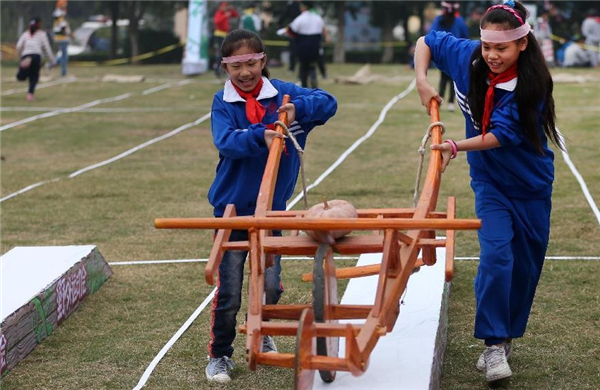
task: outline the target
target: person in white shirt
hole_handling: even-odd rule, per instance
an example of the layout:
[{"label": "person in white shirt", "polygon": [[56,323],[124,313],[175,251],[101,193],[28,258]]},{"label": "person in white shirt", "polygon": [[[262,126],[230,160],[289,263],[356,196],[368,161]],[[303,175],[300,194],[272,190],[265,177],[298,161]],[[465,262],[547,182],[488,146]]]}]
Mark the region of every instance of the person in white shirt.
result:
[{"label": "person in white shirt", "polygon": [[308,76],[311,75],[311,88],[317,88],[317,79],[315,65],[319,63],[320,57],[322,54],[322,43],[325,32],[325,23],[322,17],[314,10],[312,1],[301,1],[301,14],[292,21],[288,27],[288,33],[294,36],[296,40],[296,45],[299,64],[299,76],[303,87],[308,88]]},{"label": "person in white shirt", "polygon": [[589,56],[585,49],[582,46],[583,41],[583,37],[576,37],[571,41],[565,44],[564,55],[564,59],[562,63],[562,67],[588,67],[591,65]]},{"label": "person in white shirt", "polygon": [[34,97],[35,88],[38,82],[42,59],[44,52],[50,60],[50,64],[54,65],[56,61],[49,42],[48,37],[45,31],[41,30],[41,22],[40,18],[36,17],[30,20],[28,30],[23,33],[17,42],[16,49],[20,57],[20,66],[16,78],[20,81],[24,81],[29,78],[29,85],[28,92],[26,96],[26,101],[32,101]]},{"label": "person in white shirt", "polygon": [[600,64],[600,18],[596,9],[591,9],[587,11],[587,16],[582,23],[581,28],[581,33],[586,37],[585,43],[588,47],[588,53],[592,67],[597,68]]}]

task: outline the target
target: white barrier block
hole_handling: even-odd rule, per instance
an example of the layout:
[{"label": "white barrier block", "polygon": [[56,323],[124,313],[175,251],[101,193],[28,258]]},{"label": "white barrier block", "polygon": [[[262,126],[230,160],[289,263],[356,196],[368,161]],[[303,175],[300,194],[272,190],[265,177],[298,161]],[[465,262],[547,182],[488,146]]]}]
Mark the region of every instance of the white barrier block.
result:
[{"label": "white barrier block", "polygon": [[[337,371],[335,380],[331,383],[324,383],[316,371],[313,390],[333,390],[342,389],[365,390],[416,390],[439,389],[443,353],[445,349],[449,285],[445,281],[445,248],[437,248],[437,263],[432,266],[422,266],[418,272],[410,276],[400,307],[400,314],[392,331],[380,338],[370,356],[368,370],[362,375],[356,378],[346,371]],[[374,304],[378,275],[360,278],[351,278],[341,301],[342,304]],[[366,265],[380,263],[383,254],[363,254],[356,265]],[[340,337],[340,357],[344,357],[345,339]],[[340,322],[363,323],[363,319]]]}]

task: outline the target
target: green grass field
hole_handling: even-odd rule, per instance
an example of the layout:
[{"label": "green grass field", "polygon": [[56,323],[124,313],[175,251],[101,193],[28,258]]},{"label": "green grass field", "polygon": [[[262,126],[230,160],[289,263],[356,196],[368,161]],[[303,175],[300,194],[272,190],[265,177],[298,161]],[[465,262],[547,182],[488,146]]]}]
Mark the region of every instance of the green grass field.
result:
[{"label": "green grass field", "polygon": [[[213,94],[223,86],[211,73],[186,80],[179,65],[70,68],[77,81],[37,89],[35,102],[25,103],[25,85],[12,81],[16,68],[2,64],[1,128],[1,171],[0,198],[11,197],[1,202],[1,254],[17,246],[58,245],[96,245],[108,262],[206,258],[211,250],[211,231],[156,230],[153,225],[154,217],[208,217],[213,214],[206,197],[218,158],[210,133],[210,118],[188,128],[183,128],[209,113]],[[203,263],[113,266],[114,275],[36,349],[0,381],[1,390],[48,389],[133,389],[154,357],[214,288],[203,281]],[[547,260],[525,338],[517,340],[511,364],[514,374],[507,389],[597,389],[600,378],[600,286],[598,261],[572,260]],[[324,196],[348,200],[358,208],[411,207],[419,158],[417,151],[430,121],[414,90],[391,107],[382,124],[346,160],[307,195],[312,205]],[[388,78],[363,86],[335,83],[335,76],[354,74],[360,64],[329,65],[330,79],[321,81],[321,87],[338,97],[339,107],[337,115],[310,135],[305,156],[308,184],[314,181],[372,127],[387,102],[408,88],[414,74],[404,65],[372,65],[371,72]],[[174,345],[153,372],[144,389],[293,389],[293,370],[262,367],[253,372],[244,365],[244,335],[236,339],[234,382],[227,386],[207,384],[204,373],[207,352],[209,311],[205,310]],[[596,205],[600,196],[600,139],[596,133],[600,112],[600,73],[596,70],[554,70],[558,126],[566,140],[570,158]],[[600,257],[600,225],[575,175],[557,150],[551,240],[547,256]],[[472,336],[474,305],[472,283],[478,262],[458,261],[451,291],[448,339],[443,368],[442,389],[487,389],[483,376],[473,367],[482,347]],[[444,210],[447,196],[456,196],[458,218],[474,218],[474,204],[464,154],[452,162],[443,177],[438,209]],[[300,281],[300,275],[312,269],[309,261],[288,261],[283,264],[286,289],[282,303],[310,302],[310,286]],[[456,257],[477,257],[478,247],[476,232],[457,232]],[[464,136],[462,115],[441,110],[441,120],[447,125],[447,138],[459,139]],[[107,74],[146,76],[143,83],[103,83],[101,78]],[[11,127],[12,123],[58,109],[76,109]],[[283,337],[277,344],[281,350],[293,352],[293,341]],[[271,69],[273,78],[292,79],[282,68]],[[85,170],[129,151],[126,155],[93,169]],[[37,183],[44,183],[23,193],[19,191]],[[352,260],[343,260],[339,265],[352,265]]]}]

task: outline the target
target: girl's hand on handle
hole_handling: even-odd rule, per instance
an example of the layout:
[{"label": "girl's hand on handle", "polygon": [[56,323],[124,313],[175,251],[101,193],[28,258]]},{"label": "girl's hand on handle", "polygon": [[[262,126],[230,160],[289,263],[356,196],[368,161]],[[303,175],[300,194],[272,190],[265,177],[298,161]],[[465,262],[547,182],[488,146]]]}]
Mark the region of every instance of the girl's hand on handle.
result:
[{"label": "girl's hand on handle", "polygon": [[441,169],[442,173],[443,173],[450,162],[453,153],[452,146],[448,143],[443,143],[439,144],[433,144],[429,147],[433,150],[440,150],[442,155],[442,164]]},{"label": "girl's hand on handle", "polygon": [[296,111],[295,106],[293,103],[287,103],[282,105],[282,106],[278,108],[278,112],[280,113],[284,111],[288,112],[287,113],[287,122],[288,126],[292,124],[293,123],[295,119],[295,115]]},{"label": "girl's hand on handle", "polygon": [[284,135],[274,130],[266,129],[264,133],[264,139],[267,146],[270,149],[272,143],[274,138],[282,138],[282,139],[286,138]]},{"label": "girl's hand on handle", "polygon": [[427,81],[423,80],[424,81],[417,81],[417,90],[419,94],[422,105],[425,107],[428,115],[431,115],[430,108],[431,99],[435,99],[440,105],[442,103],[442,99],[437,91]]}]

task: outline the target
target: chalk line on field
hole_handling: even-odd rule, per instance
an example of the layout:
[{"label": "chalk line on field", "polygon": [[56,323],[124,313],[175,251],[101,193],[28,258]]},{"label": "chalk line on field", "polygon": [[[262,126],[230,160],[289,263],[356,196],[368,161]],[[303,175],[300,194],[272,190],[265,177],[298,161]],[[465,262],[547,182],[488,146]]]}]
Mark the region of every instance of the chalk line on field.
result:
[{"label": "chalk line on field", "polygon": [[[130,107],[126,108],[116,107],[107,108],[97,107],[95,108],[87,108],[80,111],[83,113],[125,113],[148,112],[174,112],[197,111],[197,108],[193,108],[155,107]],[[0,107],[0,112],[47,112],[56,110],[56,107],[46,107],[14,106],[12,107]]]},{"label": "chalk line on field", "polygon": [[189,327],[198,316],[211,301],[213,299],[216,289],[213,290],[205,299],[201,304],[169,341],[167,343],[155,357],[147,368],[144,372],[137,385],[132,390],[139,390],[144,386],[152,372],[156,366],[172,346]]},{"label": "chalk line on field", "polygon": [[[113,97],[100,99],[75,107],[58,109],[48,112],[19,120],[0,127],[0,132],[6,130],[13,128],[20,125],[35,121],[36,120],[55,116],[61,114],[81,111],[100,104],[122,100],[130,97],[134,95],[134,93],[131,92]],[[167,83],[157,87],[155,87],[142,91],[142,94],[145,95],[149,93],[156,92],[157,88],[164,89],[174,86],[172,83]],[[183,85],[192,82],[188,80],[183,80],[180,82],[174,84],[177,86]]]},{"label": "chalk line on field", "polygon": [[585,181],[572,162],[568,153],[566,142],[564,138],[560,132],[557,127],[559,134],[559,138],[563,145],[565,150],[561,150],[561,152],[563,159],[570,169],[573,174],[577,180],[588,203],[594,214],[599,224],[600,224],[600,212],[597,206],[586,185]]},{"label": "chalk line on field", "polygon": [[[209,258],[205,258],[201,259],[177,259],[155,260],[126,261],[108,262],[109,266],[147,265],[158,264],[196,263],[203,263],[208,262]],[[546,256],[545,260],[556,260],[571,261],[575,260],[590,261],[600,261],[600,256]],[[313,261],[315,257],[301,256],[287,256],[280,259],[283,261]],[[454,257],[454,261],[468,261],[479,260],[479,256],[468,256],[464,257]],[[358,259],[358,256],[334,256],[334,260],[354,260]]]},{"label": "chalk line on field", "polygon": [[[311,184],[306,188],[306,192],[315,187],[319,184],[328,176],[355,150],[366,140],[372,136],[384,120],[389,109],[398,101],[402,99],[413,90],[416,84],[416,80],[414,78],[406,90],[392,98],[384,107],[381,112],[378,119],[365,134],[356,141],[320,176]],[[304,195],[301,191],[290,203],[289,207],[292,207],[304,197]]]},{"label": "chalk line on field", "polygon": [[[58,85],[70,83],[76,81],[76,79],[74,78],[63,78],[57,80],[45,83],[39,84],[36,86],[36,90],[42,89],[44,88],[53,86]],[[1,96],[11,95],[15,93],[23,93],[27,92],[28,88],[17,88],[19,89],[15,89],[7,90],[2,92]]]},{"label": "chalk line on field", "polygon": [[[184,125],[172,131],[128,150],[112,158],[79,170],[68,175],[69,180],[70,179],[88,171],[98,168],[116,161],[155,143],[178,134],[182,131],[199,124],[210,118],[211,114],[209,113],[195,121]],[[0,203],[21,194],[45,184],[58,181],[61,179],[59,178],[55,178],[50,180],[44,181],[31,185],[4,197],[0,199]]]},{"label": "chalk line on field", "polygon": [[[160,85],[156,87],[148,89],[142,92],[142,95],[146,95],[165,89],[169,88],[174,85],[171,82]],[[182,80],[174,84],[177,86],[185,85],[190,83],[193,81],[188,79],[186,80]]]},{"label": "chalk line on field", "polygon": [[35,121],[39,119],[47,118],[66,113],[70,113],[80,111],[93,106],[104,103],[117,101],[122,100],[128,98],[134,94],[131,93],[128,93],[109,98],[101,99],[96,100],[76,107],[70,108],[63,108],[37,115],[22,119],[5,125],[0,127],[0,131],[2,131],[10,129],[20,125]]},{"label": "chalk line on field", "polygon": [[[165,264],[182,263],[201,263],[208,262],[208,257],[203,259],[178,259],[156,260],[129,261],[113,262],[107,263],[112,266],[131,265]],[[302,256],[282,256],[281,261],[314,260],[314,257]],[[354,260],[358,259],[358,256],[334,256],[334,260]]]},{"label": "chalk line on field", "polygon": [[[390,100],[383,109],[374,125],[369,129],[367,133],[358,140],[339,157],[337,161],[325,171],[309,188],[313,188],[321,182],[336,168],[342,163],[351,152],[355,150],[358,146],[372,135],[383,121],[387,112],[391,107],[395,103],[406,96],[416,85],[414,78],[408,88],[403,92]],[[156,366],[168,350],[187,329],[191,323],[199,316],[206,305],[207,298],[200,306],[190,317],[179,330],[176,335],[172,337],[150,364],[144,373],[137,385],[133,390],[140,390],[145,384],[150,375]],[[302,199],[302,193],[286,206],[286,210],[290,210],[298,201]],[[208,297],[212,297],[216,291],[215,287]]]}]

